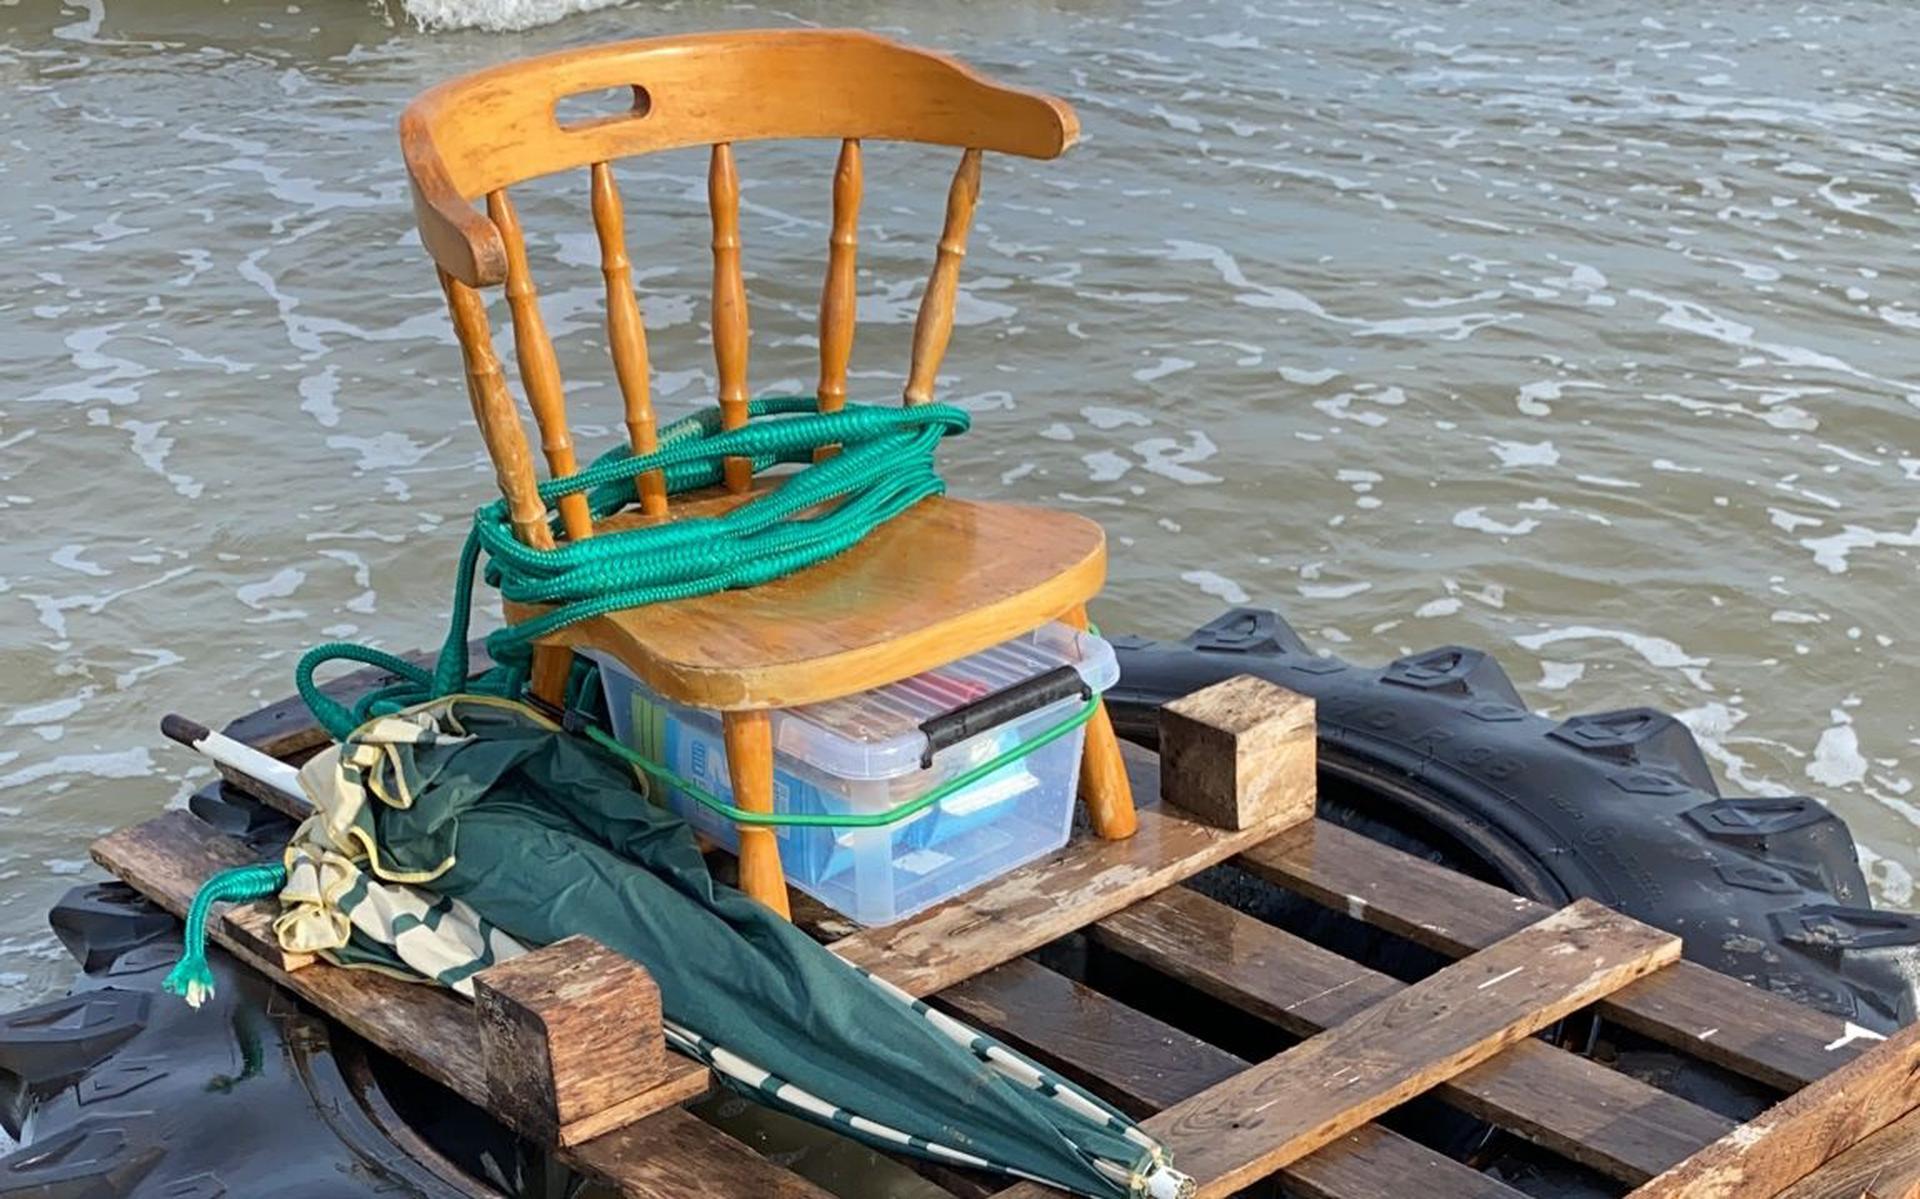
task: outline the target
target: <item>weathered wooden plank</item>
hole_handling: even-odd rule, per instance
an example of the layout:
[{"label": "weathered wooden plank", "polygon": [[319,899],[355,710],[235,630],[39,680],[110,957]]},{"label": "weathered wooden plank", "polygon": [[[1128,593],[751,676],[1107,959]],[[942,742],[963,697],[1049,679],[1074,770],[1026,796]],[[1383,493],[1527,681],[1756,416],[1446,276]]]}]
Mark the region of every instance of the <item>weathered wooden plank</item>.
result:
[{"label": "weathered wooden plank", "polygon": [[930,1000],[1049,1067],[1077,1077],[1095,1093],[1135,1116],[1152,1114],[1230,1078],[1248,1065],[1241,1058],[1025,958],[1012,960],[940,992]]},{"label": "weathered wooden plank", "polygon": [[[1143,1122],[1197,1180],[1197,1199],[1225,1196],[1312,1152],[1633,980],[1678,959],[1679,940],[1584,899],[1365,1010],[1356,1017]],[[1001,1194],[1038,1198],[1046,1189],[1022,1185]]]},{"label": "weathered wooden plank", "polygon": [[[209,929],[210,937],[276,982],[322,1006],[353,1031],[387,1050],[411,1067],[482,1106],[486,1101],[486,1086],[473,1025],[464,1002],[447,992],[366,971],[309,969],[288,973],[228,936],[223,921],[213,921]],[[238,841],[219,835],[187,811],[175,810],[96,840],[90,850],[96,862],[178,917],[184,915],[200,882],[218,870],[259,860]]]},{"label": "weathered wooden plank", "polygon": [[[1274,834],[1274,825],[1232,831],[1210,827],[1165,804],[1139,809],[1137,833],[1129,839],[1111,842],[1079,834],[1059,851],[896,925],[863,930],[833,943],[832,948],[845,959],[873,971],[915,995],[928,995],[1072,932],[1224,860]],[[1134,795],[1158,794],[1158,759],[1129,755],[1128,768]]]},{"label": "weathered wooden plank", "polygon": [[[1328,906],[1451,956],[1473,953],[1550,911],[1543,905],[1322,821],[1283,833],[1241,855],[1237,863],[1258,875]],[[1872,1041],[1841,1020],[1687,961],[1611,995],[1601,1005],[1602,1014],[1644,1035],[1771,1086],[1790,1091],[1818,1079],[1859,1054]]]},{"label": "weathered wooden plank", "polygon": [[1632,1192],[1630,1199],[1743,1199],[1753,1196],[1770,1196],[1798,1181],[1820,1165],[1920,1107],[1920,1025],[1911,1026],[1742,1125],[1717,1142]]},{"label": "weathered wooden plank", "polygon": [[[1224,1082],[1249,1067],[1245,1060],[1027,960],[1017,959],[941,993],[934,1001],[1052,1068],[1072,1077],[1135,1117],[1147,1116]],[[1522,1199],[1519,1191],[1384,1128],[1369,1124],[1281,1170],[1290,1190],[1317,1199],[1371,1199],[1416,1194],[1426,1199]]]},{"label": "weathered wooden plank", "polygon": [[590,1176],[607,1182],[628,1199],[834,1199],[827,1191],[755,1154],[749,1147],[683,1110],[669,1108],[575,1147],[564,1155],[571,1165]]},{"label": "weathered wooden plank", "polygon": [[[1189,890],[1173,887],[1101,922],[1092,930],[1096,939],[1123,954],[1303,1037],[1336,1026],[1405,989],[1405,984]],[[1516,1132],[1556,1152],[1629,1184],[1642,1183],[1732,1130],[1732,1121],[1582,1057],[1529,1038],[1438,1087],[1436,1095],[1476,1116]]]},{"label": "weathered wooden plank", "polygon": [[[667,1078],[658,1088],[626,1101],[626,1112],[656,1112],[609,1134],[560,1151],[561,1157],[625,1195],[653,1197],[766,1195],[792,1199],[824,1199],[820,1191],[671,1107],[704,1093],[710,1082],[706,1068],[677,1054],[667,1056]],[[479,1054],[479,1034],[470,1005],[444,990],[367,971],[315,966],[290,973],[255,953],[222,921],[214,921],[209,935],[240,960],[419,1072],[483,1107],[489,1106],[488,1084]],[[103,837],[92,845],[94,860],[176,915],[183,915],[199,883],[213,871],[257,860],[241,843],[221,835],[186,811],[169,811],[150,821]],[[711,1170],[711,1182],[666,1190],[662,1179],[691,1178]],[[674,1146],[691,1145],[714,1161],[674,1160]],[[617,1151],[640,1144],[646,1150]]]},{"label": "weathered wooden plank", "polygon": [[1889,1124],[1780,1192],[1774,1199],[1920,1199],[1920,1111],[1915,1111]]}]

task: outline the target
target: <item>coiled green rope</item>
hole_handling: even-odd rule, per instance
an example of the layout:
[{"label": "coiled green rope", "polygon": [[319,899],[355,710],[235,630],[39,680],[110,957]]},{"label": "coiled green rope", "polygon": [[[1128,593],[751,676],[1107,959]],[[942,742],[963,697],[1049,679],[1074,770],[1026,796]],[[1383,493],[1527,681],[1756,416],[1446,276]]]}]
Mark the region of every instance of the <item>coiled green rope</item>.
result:
[{"label": "coiled green rope", "polygon": [[214,904],[220,902],[248,902],[276,894],[284,887],[287,875],[285,867],[276,861],[227,869],[211,877],[198,889],[186,915],[182,956],[163,982],[164,989],[185,999],[190,1006],[197,1008],[215,993],[214,979],[206,956],[206,928]]},{"label": "coiled green rope", "polygon": [[[812,397],[779,395],[749,402],[750,417],[778,417],[722,432],[719,413],[710,409],[665,427],[656,452],[636,457],[625,446],[609,452],[572,478],[540,484],[539,494],[550,506],[564,495],[584,494],[596,522],[630,503],[636,475],[661,469],[670,495],[718,483],[728,457],[748,457],[757,471],[779,463],[808,463],[776,488],[719,516],[680,519],[663,525],[606,533],[541,551],[515,538],[504,498],[479,509],[461,554],[448,630],[431,671],[378,649],[332,642],[310,649],[295,668],[298,691],[323,727],[338,740],[373,715],[456,693],[517,696],[524,687],[533,642],[568,625],[619,610],[769,582],[841,552],[919,500],[945,491],[933,462],[939,440],[969,427],[967,413],[942,404],[907,408],[851,404],[839,413],[820,414]],[[484,554],[486,579],[507,601],[551,606],[546,613],[490,633],[486,647],[498,667],[473,676],[468,673],[467,645],[473,587]],[[345,705],[323,692],[313,678],[320,665],[344,659],[394,673],[398,681]],[[815,463],[814,450],[833,443],[843,447],[837,455]]]}]

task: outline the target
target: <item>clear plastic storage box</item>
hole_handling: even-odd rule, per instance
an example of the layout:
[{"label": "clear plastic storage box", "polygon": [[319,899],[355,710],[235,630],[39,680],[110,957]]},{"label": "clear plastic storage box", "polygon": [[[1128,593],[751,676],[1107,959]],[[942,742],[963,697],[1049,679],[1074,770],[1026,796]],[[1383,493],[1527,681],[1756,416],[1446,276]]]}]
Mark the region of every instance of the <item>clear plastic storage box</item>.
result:
[{"label": "clear plastic storage box", "polygon": [[[1088,693],[1110,688],[1119,675],[1112,648],[1099,637],[1054,623],[944,667],[855,696],[772,713],[775,811],[788,813],[861,814],[888,812],[1076,716]],[[904,819],[872,828],[780,825],[774,828],[787,881],[864,925],[892,923],[1062,846],[1070,831],[1084,732],[1082,725]],[[593,653],[600,666],[612,728],[624,744],[732,805],[733,801],[718,713],[662,701],[612,658]],[[738,848],[734,822],[675,788],[667,788],[665,802],[715,842]]]}]

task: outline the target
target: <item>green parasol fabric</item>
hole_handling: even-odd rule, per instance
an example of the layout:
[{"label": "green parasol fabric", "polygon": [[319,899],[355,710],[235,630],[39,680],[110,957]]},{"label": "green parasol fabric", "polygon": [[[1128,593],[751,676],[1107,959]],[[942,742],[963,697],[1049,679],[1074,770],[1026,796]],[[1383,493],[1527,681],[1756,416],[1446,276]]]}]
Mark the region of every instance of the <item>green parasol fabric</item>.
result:
[{"label": "green parasol fabric", "polygon": [[299,779],[317,810],[288,847],[278,935],[289,951],[323,953],[339,963],[407,972],[470,994],[472,976],[494,962],[580,932],[646,966],[660,989],[670,1045],[708,1061],[728,1083],[760,1099],[885,1147],[1038,1180],[1090,1196],[1173,1199],[1192,1190],[1161,1147],[1114,1108],[992,1040],[845,963],[785,920],[710,876],[690,830],[679,818],[647,801],[627,768],[591,742],[564,733],[529,708],[470,695],[439,700],[372,721],[304,767]]}]

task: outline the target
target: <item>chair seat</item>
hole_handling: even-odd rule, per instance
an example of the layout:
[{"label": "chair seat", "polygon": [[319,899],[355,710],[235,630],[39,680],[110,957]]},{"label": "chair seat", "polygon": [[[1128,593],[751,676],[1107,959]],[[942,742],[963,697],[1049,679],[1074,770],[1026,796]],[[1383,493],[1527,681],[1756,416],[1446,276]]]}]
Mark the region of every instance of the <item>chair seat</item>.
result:
[{"label": "chair seat", "polygon": [[[555,643],[603,651],[617,658],[657,693],[680,703],[721,710],[785,707],[835,698],[913,675],[1006,640],[1059,616],[1099,593],[1105,574],[1105,537],[1099,524],[1070,512],[932,496],[881,526],[845,553],[769,584],[619,612],[568,627],[550,639]],[[727,506],[745,497],[728,497],[676,507],[676,516]],[[645,518],[617,517],[602,526],[608,531]]]}]

